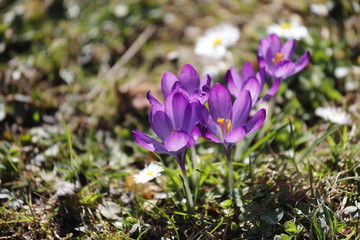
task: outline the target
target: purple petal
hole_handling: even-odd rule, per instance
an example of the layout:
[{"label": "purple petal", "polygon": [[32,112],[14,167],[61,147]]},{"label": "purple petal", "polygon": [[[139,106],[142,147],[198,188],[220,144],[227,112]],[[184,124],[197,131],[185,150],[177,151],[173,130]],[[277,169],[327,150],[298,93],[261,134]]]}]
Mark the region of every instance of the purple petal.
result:
[{"label": "purple petal", "polygon": [[295,42],[297,42],[293,39],[291,39],[286,42],[285,43],[282,47],[281,50],[282,55],[283,53],[283,58],[288,60],[292,60],[295,48]]},{"label": "purple petal", "polygon": [[259,43],[258,48],[258,55],[264,58],[265,58],[267,52],[270,47],[270,43],[268,39],[266,38],[262,38]]},{"label": "purple petal", "polygon": [[165,149],[170,152],[177,152],[186,148],[191,146],[190,145],[189,142],[193,141],[192,140],[192,138],[186,133],[182,131],[176,131],[173,133],[165,139],[164,144]]},{"label": "purple petal", "polygon": [[204,78],[201,83],[201,85],[199,90],[200,100],[201,104],[205,104],[208,100],[210,89],[211,82],[211,78],[210,75],[206,74]]},{"label": "purple petal", "polygon": [[160,139],[164,141],[171,133],[172,129],[169,128],[166,119],[167,117],[164,111],[158,111],[154,113],[154,114],[150,119],[150,123],[151,127]]},{"label": "purple petal", "polygon": [[132,135],[136,143],[140,145],[142,147],[150,151],[162,153],[169,153],[164,147],[161,143],[145,134],[143,132],[136,130],[134,130]]},{"label": "purple petal", "polygon": [[232,103],[230,95],[228,91],[225,87],[218,83],[216,83],[211,90],[210,93],[208,102],[209,104],[210,113],[212,117],[216,122],[218,118],[231,119],[232,105]]},{"label": "purple petal", "polygon": [[274,74],[275,78],[280,78],[283,80],[292,74],[294,70],[295,64],[292,62],[288,60],[283,60],[276,64],[274,71]]},{"label": "purple petal", "polygon": [[233,106],[232,111],[232,120],[231,118],[232,124],[232,129],[235,129],[242,125],[248,117],[251,109],[251,103],[252,105],[250,92],[246,90],[245,90],[241,92],[241,93],[236,99]]},{"label": "purple petal", "polygon": [[155,98],[151,95],[151,94],[149,90],[147,93],[147,98],[151,105],[151,109],[152,108],[157,111],[158,110],[162,110],[164,109],[164,105],[161,103]]},{"label": "purple petal", "polygon": [[306,51],[295,63],[295,68],[293,72],[293,74],[295,74],[302,70],[303,69],[307,66],[310,60],[310,55],[309,51]]},{"label": "purple petal", "polygon": [[245,129],[244,126],[241,126],[229,132],[225,137],[225,142],[234,143],[238,142],[239,141],[244,138],[247,134]]},{"label": "purple petal", "polygon": [[205,134],[205,138],[207,138],[207,139],[216,143],[220,143],[223,141],[221,141],[211,132],[206,132]]},{"label": "purple petal", "polygon": [[281,79],[277,79],[275,82],[267,92],[263,98],[262,97],[261,101],[265,101],[273,97],[274,97],[278,90],[281,82]]},{"label": "purple petal", "polygon": [[168,124],[170,129],[175,130],[182,129],[183,125],[183,120],[185,116],[185,110],[188,104],[189,104],[189,99],[181,92],[177,91],[171,93],[166,100],[165,105],[165,112],[168,118]]},{"label": "purple petal", "polygon": [[199,102],[193,102],[188,104],[187,104],[184,114],[185,118],[183,119],[182,128],[184,130],[189,133],[193,130],[194,126],[201,120],[201,106]]},{"label": "purple petal", "polygon": [[225,83],[227,87],[232,96],[237,97],[239,94],[241,90],[242,80],[234,67],[231,67],[227,72],[225,76]]},{"label": "purple petal", "polygon": [[261,91],[260,86],[256,77],[250,77],[246,82],[245,80],[243,87],[242,86],[242,91],[244,90],[248,90],[250,93],[253,104],[258,100],[258,97]]},{"label": "purple petal", "polygon": [[164,74],[161,80],[161,87],[163,94],[165,98],[171,93],[174,85],[178,80],[176,76],[172,73],[170,72],[168,72]]},{"label": "purple petal", "polygon": [[245,126],[246,128],[247,134],[249,134],[255,131],[262,125],[264,121],[266,116],[266,112],[265,109],[260,109],[254,116],[247,121]]},{"label": "purple petal", "polygon": [[149,101],[151,105],[149,117],[149,121],[150,123],[153,122],[153,119],[152,119],[155,113],[159,111],[164,111],[164,105],[161,103],[150,94],[150,91],[148,91],[147,94],[147,98]]},{"label": "purple petal", "polygon": [[264,68],[267,74],[271,75],[272,73],[265,59],[259,55],[257,57],[258,63],[260,68]]},{"label": "purple petal", "polygon": [[243,67],[241,71],[240,75],[242,82],[246,81],[248,78],[255,75],[255,72],[253,67],[250,62],[246,62]]},{"label": "purple petal", "polygon": [[214,120],[211,116],[207,109],[203,106],[202,107],[202,112],[201,110],[202,116],[202,118],[204,122],[204,124],[208,131],[213,133],[219,139],[223,138],[222,137],[222,135],[220,127],[218,123],[214,121]]},{"label": "purple petal", "polygon": [[199,76],[195,69],[189,64],[185,64],[179,75],[179,81],[183,84],[190,94],[194,92],[195,89],[199,88],[200,82]]},{"label": "purple petal", "polygon": [[194,140],[195,143],[202,135],[201,126],[202,125],[195,125],[195,126],[191,132],[190,135]]},{"label": "purple petal", "polygon": [[272,55],[275,56],[277,52],[278,53],[279,53],[281,49],[282,45],[280,38],[275,34],[270,34],[268,37],[268,38],[270,42],[270,47],[272,50]]},{"label": "purple petal", "polygon": [[258,81],[260,85],[260,91],[262,91],[266,81],[266,73],[265,68],[261,68],[257,74],[256,73],[256,78]]}]

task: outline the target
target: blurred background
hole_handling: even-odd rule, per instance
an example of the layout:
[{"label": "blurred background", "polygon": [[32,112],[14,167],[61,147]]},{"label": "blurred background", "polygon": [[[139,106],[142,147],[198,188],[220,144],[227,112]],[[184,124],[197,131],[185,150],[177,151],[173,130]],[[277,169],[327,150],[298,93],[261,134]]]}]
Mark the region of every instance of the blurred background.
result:
[{"label": "blurred background", "polygon": [[[0,159],[0,187],[2,199],[23,199],[13,202],[14,209],[20,208],[25,200],[21,196],[25,191],[31,202],[40,204],[56,192],[55,182],[78,179],[84,188],[79,197],[80,204],[92,204],[102,197],[103,191],[115,195],[113,189],[124,188],[125,177],[135,169],[139,169],[152,157],[133,143],[130,131],[136,129],[149,132],[147,90],[161,100],[160,81],[164,72],[172,72],[177,75],[185,63],[189,63],[197,69],[202,79],[205,73],[210,73],[214,82],[222,82],[225,71],[234,65],[239,72],[246,60],[256,66],[258,42],[272,32],[277,32],[285,42],[287,38],[297,38],[295,60],[309,49],[312,61],[304,71],[283,82],[275,100],[274,123],[283,125],[291,120],[295,130],[279,133],[271,146],[274,152],[287,151],[291,146],[288,134],[295,134],[297,150],[302,150],[316,132],[327,127],[323,120],[315,115],[315,109],[321,106],[340,107],[350,115],[353,122],[358,124],[360,111],[360,5],[358,0],[306,0],[302,1],[284,0],[221,0],[217,1],[203,0],[42,0],[0,0]],[[200,38],[209,33],[220,24],[228,24],[237,29],[238,38],[221,56],[213,57],[194,52]],[[71,133],[72,147],[78,156],[70,168],[69,133]],[[65,233],[73,230],[66,224],[67,218],[60,214],[59,221]],[[288,36],[287,30],[294,30]]]}]

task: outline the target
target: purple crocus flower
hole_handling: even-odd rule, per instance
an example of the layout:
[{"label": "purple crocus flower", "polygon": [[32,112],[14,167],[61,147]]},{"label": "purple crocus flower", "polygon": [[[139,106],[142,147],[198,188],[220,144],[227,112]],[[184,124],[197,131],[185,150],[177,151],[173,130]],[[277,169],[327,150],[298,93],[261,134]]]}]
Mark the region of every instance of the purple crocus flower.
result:
[{"label": "purple crocus flower", "polygon": [[177,78],[173,73],[169,72],[165,73],[162,78],[161,82],[161,86],[164,97],[167,98],[167,96],[171,94],[171,92],[175,90],[184,92],[190,99],[197,99],[202,105],[207,101],[210,88],[211,79],[208,73],[201,82],[198,74],[196,70],[189,64],[185,64]]},{"label": "purple crocus flower", "polygon": [[201,120],[200,109],[201,104],[197,101],[191,101],[183,92],[173,91],[166,99],[164,105],[157,100],[148,92],[147,97],[151,104],[149,120],[151,127],[156,134],[162,141],[163,143],[137,130],[133,131],[134,140],[142,147],[150,151],[169,154],[174,156],[179,163],[181,168],[185,166],[184,159],[186,150],[196,142],[201,135],[201,133],[197,124]]},{"label": "purple crocus flower", "polygon": [[223,144],[227,153],[230,153],[234,144],[242,139],[247,135],[257,130],[262,124],[266,115],[265,109],[259,110],[253,117],[248,120],[249,114],[252,107],[251,93],[247,90],[242,91],[235,100],[233,105],[229,91],[225,87],[218,83],[216,83],[210,91],[208,103],[209,105],[209,111],[204,106],[202,109],[202,115],[204,123],[207,128],[207,131],[205,137],[212,141]]},{"label": "purple crocus flower", "polygon": [[277,79],[283,80],[297,73],[306,67],[309,62],[310,56],[309,51],[307,51],[295,62],[292,61],[294,53],[295,47],[295,40],[293,39],[289,40],[283,44],[280,39],[276,34],[271,34],[266,38],[262,38],[259,43],[258,52],[258,58],[259,66],[265,68],[266,72],[270,77],[274,85]]},{"label": "purple crocus flower", "polygon": [[278,89],[280,84],[280,80],[276,82],[272,86],[267,92],[263,98],[258,99],[260,94],[263,89],[266,79],[266,75],[265,68],[262,68],[256,73],[250,62],[246,62],[243,67],[240,74],[236,71],[235,67],[231,67],[227,72],[225,76],[225,82],[228,89],[232,96],[237,97],[245,90],[249,90],[252,101],[252,107],[256,105],[257,102],[261,101],[266,100],[271,97],[274,96]]},{"label": "purple crocus flower", "polygon": [[192,209],[193,205],[193,202],[186,173],[185,162],[186,153],[188,148],[194,145],[201,135],[201,132],[197,124],[201,121],[201,105],[198,100],[190,100],[183,92],[177,91],[173,91],[167,96],[164,104],[162,104],[157,100],[148,92],[147,97],[151,105],[149,119],[151,127],[158,137],[161,139],[162,143],[140,131],[133,131],[133,138],[140,146],[150,151],[169,154],[175,157],[178,162],[182,172],[186,189],[189,204]]},{"label": "purple crocus flower", "polygon": [[234,187],[234,183],[231,156],[231,152],[234,144],[242,139],[247,135],[257,130],[263,123],[266,116],[266,111],[263,109],[259,110],[253,117],[248,120],[249,114],[252,107],[251,93],[247,90],[243,90],[236,98],[233,105],[230,94],[226,88],[220,84],[216,83],[210,91],[208,102],[210,111],[203,106],[202,111],[203,122],[207,128],[207,131],[205,137],[210,140],[218,143],[222,143],[224,147],[228,163],[229,181],[229,189],[231,194],[233,194]]}]

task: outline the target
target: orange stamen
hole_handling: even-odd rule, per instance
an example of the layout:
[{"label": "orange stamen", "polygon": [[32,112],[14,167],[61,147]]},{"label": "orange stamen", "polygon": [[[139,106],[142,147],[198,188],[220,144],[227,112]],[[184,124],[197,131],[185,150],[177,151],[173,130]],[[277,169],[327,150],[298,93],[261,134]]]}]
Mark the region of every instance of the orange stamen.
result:
[{"label": "orange stamen", "polygon": [[[231,121],[230,119],[218,118],[217,121],[221,127],[222,133],[224,137],[226,133],[227,135],[230,131],[231,127]],[[224,124],[225,122],[225,126]]]},{"label": "orange stamen", "polygon": [[272,62],[275,64],[279,63],[283,58],[283,54],[281,53],[277,53],[275,58],[272,58]]}]

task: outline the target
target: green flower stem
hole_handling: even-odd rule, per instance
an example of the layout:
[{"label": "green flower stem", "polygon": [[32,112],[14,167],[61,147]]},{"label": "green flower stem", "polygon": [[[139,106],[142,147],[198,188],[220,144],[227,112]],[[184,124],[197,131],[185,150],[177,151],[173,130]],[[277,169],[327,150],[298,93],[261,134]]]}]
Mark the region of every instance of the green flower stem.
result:
[{"label": "green flower stem", "polygon": [[231,151],[227,152],[226,153],[227,160],[228,166],[228,170],[229,186],[229,192],[232,197],[234,197],[234,183],[233,170],[231,156]]},{"label": "green flower stem", "polygon": [[197,186],[197,181],[198,181],[197,177],[198,161],[198,155],[197,157],[195,146],[192,146],[191,148],[191,152],[193,167],[192,179],[193,181],[193,186]]},{"label": "green flower stem", "polygon": [[189,208],[188,210],[189,212],[193,212],[194,204],[191,191],[189,185],[188,176],[187,178],[186,170],[185,166],[181,168],[183,176],[184,183],[186,196],[187,198],[187,204]]}]

